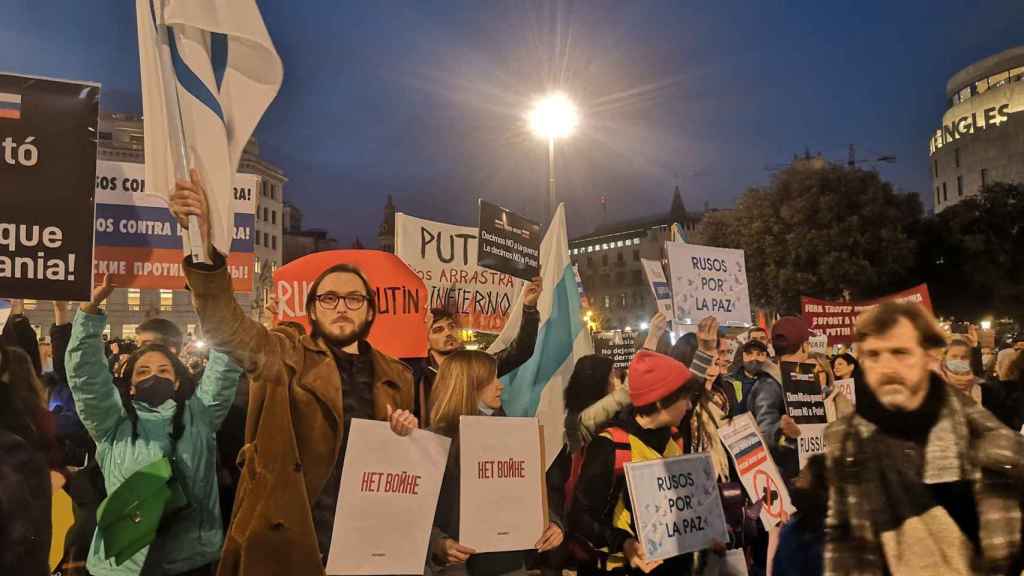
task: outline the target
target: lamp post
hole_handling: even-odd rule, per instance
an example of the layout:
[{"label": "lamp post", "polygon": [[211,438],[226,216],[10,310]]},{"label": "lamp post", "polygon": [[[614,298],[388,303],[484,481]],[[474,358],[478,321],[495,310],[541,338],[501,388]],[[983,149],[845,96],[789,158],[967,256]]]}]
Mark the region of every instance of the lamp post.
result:
[{"label": "lamp post", "polygon": [[554,160],[556,139],[568,137],[573,133],[579,122],[579,116],[576,106],[564,93],[556,92],[547,95],[535,102],[528,114],[528,120],[531,131],[539,138],[547,140],[548,144],[548,169],[549,173],[547,207],[549,222],[557,208]]}]

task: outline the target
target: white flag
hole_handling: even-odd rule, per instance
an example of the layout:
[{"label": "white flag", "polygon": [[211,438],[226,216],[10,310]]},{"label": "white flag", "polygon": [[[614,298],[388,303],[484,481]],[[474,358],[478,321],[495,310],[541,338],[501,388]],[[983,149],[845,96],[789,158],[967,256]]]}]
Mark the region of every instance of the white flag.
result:
[{"label": "white flag", "polygon": [[[166,197],[173,191],[175,178],[188,178],[176,164],[185,145],[187,166],[198,169],[207,191],[210,206],[211,240],[215,248],[226,256],[229,252],[234,228],[232,205],[232,180],[245,146],[262,115],[279,90],[283,77],[283,67],[254,0],[136,0],[141,80],[143,98],[147,192]],[[161,37],[160,24],[168,26],[166,37]]]}]

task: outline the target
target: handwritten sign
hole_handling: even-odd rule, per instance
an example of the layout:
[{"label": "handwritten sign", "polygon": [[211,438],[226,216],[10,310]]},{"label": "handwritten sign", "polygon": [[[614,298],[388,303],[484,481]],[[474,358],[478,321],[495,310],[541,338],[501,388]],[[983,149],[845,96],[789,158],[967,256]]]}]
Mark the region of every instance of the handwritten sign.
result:
[{"label": "handwritten sign", "polygon": [[653,561],[666,559],[690,552],[710,547],[715,539],[723,543],[728,541],[727,529],[717,483],[717,475],[708,454],[696,454],[680,457],[625,464],[625,475],[632,505],[635,526],[647,559]]},{"label": "handwritten sign", "polygon": [[536,418],[462,416],[460,420],[460,543],[479,552],[501,552],[532,549],[540,538],[547,524],[545,477],[546,468],[543,456],[541,428]]},{"label": "handwritten sign", "polygon": [[750,303],[744,255],[744,251],[673,242],[669,242],[665,244],[669,259],[674,312],[674,320],[684,324],[691,324],[704,317],[714,315],[723,323],[749,325],[751,318]]},{"label": "handwritten sign", "polygon": [[729,424],[719,429],[720,437],[732,458],[748,497],[754,502],[763,501],[760,517],[766,531],[782,522],[785,517],[794,513],[795,509],[777,467],[760,434],[756,422],[750,412],[731,418]]},{"label": "handwritten sign", "polygon": [[418,429],[406,438],[393,433],[387,423],[353,418],[351,425],[341,481],[341,487],[326,570],[328,575],[418,575],[423,573],[430,533],[451,441],[445,437]]}]

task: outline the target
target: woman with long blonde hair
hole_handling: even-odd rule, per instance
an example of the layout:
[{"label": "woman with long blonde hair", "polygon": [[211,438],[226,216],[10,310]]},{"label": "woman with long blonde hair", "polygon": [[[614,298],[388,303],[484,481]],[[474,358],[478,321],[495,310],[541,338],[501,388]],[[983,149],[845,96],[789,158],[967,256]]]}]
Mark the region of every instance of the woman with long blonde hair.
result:
[{"label": "woman with long blonde hair", "polygon": [[[503,386],[497,376],[497,362],[493,357],[482,351],[462,350],[453,353],[442,361],[431,396],[431,431],[452,438],[453,442],[443,480],[431,536],[429,564],[434,575],[469,574],[505,575],[526,573],[526,555],[524,551],[481,554],[459,543],[460,498],[459,457],[459,423],[462,416],[500,414]],[[563,540],[564,534],[559,524],[551,523],[535,547],[541,552],[557,548]]]}]

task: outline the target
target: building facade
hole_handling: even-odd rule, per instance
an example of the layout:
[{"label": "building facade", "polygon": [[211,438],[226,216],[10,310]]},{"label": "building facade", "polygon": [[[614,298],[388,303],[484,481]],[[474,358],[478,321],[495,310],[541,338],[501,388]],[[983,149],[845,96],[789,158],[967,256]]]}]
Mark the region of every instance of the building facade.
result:
[{"label": "building facade", "polygon": [[[246,145],[239,167],[239,172],[260,176],[260,193],[257,197],[254,233],[255,257],[254,292],[235,295],[241,306],[259,319],[272,283],[272,273],[283,261],[283,205],[285,177],[283,171],[262,159],[257,141],[254,137]],[[198,319],[193,310],[189,292],[183,289],[169,290],[117,288],[107,302],[106,311],[109,317],[108,334],[112,337],[134,337],[135,327],[148,318],[163,317],[173,321],[189,334],[199,336]],[[99,119],[97,157],[100,161],[144,163],[144,132],[141,116],[104,113]],[[48,303],[25,300],[26,314],[41,335],[46,335],[53,322],[52,306]]]},{"label": "building facade", "polygon": [[311,253],[337,249],[338,245],[337,241],[329,235],[325,229],[303,229],[303,216],[301,211],[297,206],[286,202],[283,209],[285,222],[284,235],[284,263],[288,263]]},{"label": "building facade", "polygon": [[929,139],[933,199],[936,213],[978,193],[981,188],[993,182],[1024,182],[1024,114],[1018,114],[1024,107],[1024,46],[1010,49],[973,64],[956,73],[947,83],[946,90],[949,106],[942,119],[942,124]]},{"label": "building facade", "polygon": [[676,187],[669,212],[649,218],[602,226],[592,233],[569,240],[570,255],[579,273],[592,317],[600,330],[639,330],[656,311],[656,305],[640,259],[650,259],[664,262],[666,258],[664,244],[671,239],[673,224],[679,224],[687,234],[694,232],[703,217],[703,213],[687,213],[680,190]]}]

